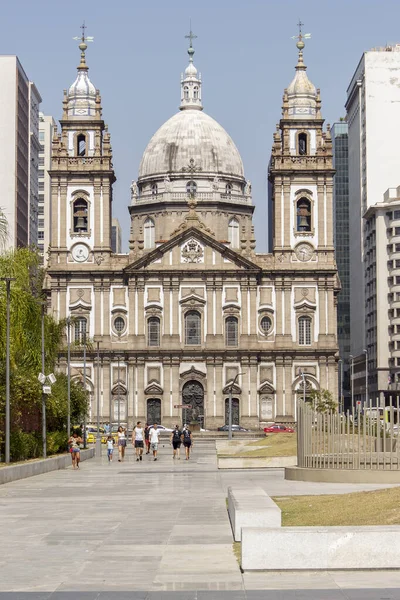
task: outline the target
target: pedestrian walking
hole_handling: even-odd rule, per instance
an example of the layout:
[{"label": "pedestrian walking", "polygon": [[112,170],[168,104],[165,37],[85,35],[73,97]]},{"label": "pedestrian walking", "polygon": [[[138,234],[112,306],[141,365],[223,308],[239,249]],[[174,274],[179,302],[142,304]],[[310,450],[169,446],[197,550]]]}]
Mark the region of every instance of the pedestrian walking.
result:
[{"label": "pedestrian walking", "polygon": [[146,423],[144,430],[145,437],[146,453],[147,454],[151,453],[150,452],[150,439],[149,441],[150,428],[148,423]]},{"label": "pedestrian walking", "polygon": [[178,458],[179,461],[180,459],[180,450],[182,439],[182,432],[179,427],[179,425],[176,425],[171,435],[171,441],[173,448],[173,459]]},{"label": "pedestrian walking", "polygon": [[80,457],[80,445],[82,442],[82,438],[75,431],[69,439],[68,443],[70,447],[71,456],[73,469],[79,469]]},{"label": "pedestrian walking", "polygon": [[186,460],[190,460],[190,455],[191,449],[193,446],[192,434],[187,425],[185,425],[182,434],[183,443],[185,448]]},{"label": "pedestrian walking", "polygon": [[111,434],[109,435],[107,439],[107,455],[109,463],[112,462],[113,454],[113,452],[115,441]]},{"label": "pedestrian walking", "polygon": [[133,430],[132,435],[132,444],[134,444],[136,456],[136,461],[142,461],[142,458],[144,446],[144,429],[142,426],[141,421],[138,421],[137,424]]},{"label": "pedestrian walking", "polygon": [[126,430],[121,426],[120,426],[117,433],[118,435],[118,456],[119,454],[118,462],[122,462],[123,461],[125,456],[126,440]]},{"label": "pedestrian walking", "polygon": [[154,461],[157,461],[157,457],[159,438],[160,432],[157,427],[157,424],[154,424],[152,428],[150,430],[150,439],[151,449],[153,453]]}]

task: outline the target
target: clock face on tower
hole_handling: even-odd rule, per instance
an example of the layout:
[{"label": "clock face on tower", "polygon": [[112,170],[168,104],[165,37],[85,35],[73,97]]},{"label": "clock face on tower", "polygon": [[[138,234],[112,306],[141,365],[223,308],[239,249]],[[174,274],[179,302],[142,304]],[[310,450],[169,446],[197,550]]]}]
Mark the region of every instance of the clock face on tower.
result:
[{"label": "clock face on tower", "polygon": [[72,255],[73,259],[77,262],[86,262],[89,257],[89,247],[82,243],[79,243],[74,246],[72,250]]},{"label": "clock face on tower", "polygon": [[296,247],[295,252],[296,256],[300,261],[305,262],[309,261],[312,258],[314,250],[312,246],[309,244],[305,243],[301,243]]}]

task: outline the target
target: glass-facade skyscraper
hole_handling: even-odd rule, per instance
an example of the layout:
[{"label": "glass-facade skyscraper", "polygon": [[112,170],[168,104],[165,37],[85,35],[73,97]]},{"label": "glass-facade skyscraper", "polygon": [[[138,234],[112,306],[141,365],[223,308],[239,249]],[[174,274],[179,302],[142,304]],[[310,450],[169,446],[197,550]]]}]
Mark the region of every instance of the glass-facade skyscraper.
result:
[{"label": "glass-facade skyscraper", "polygon": [[333,158],[333,165],[336,171],[334,179],[333,211],[334,219],[334,240],[336,259],[341,285],[341,291],[338,298],[337,320],[338,328],[338,338],[340,358],[343,362],[343,392],[345,403],[345,408],[350,408],[350,368],[349,364],[350,344],[350,274],[349,251],[349,203],[348,162],[348,125],[344,120],[334,124],[332,128]]}]

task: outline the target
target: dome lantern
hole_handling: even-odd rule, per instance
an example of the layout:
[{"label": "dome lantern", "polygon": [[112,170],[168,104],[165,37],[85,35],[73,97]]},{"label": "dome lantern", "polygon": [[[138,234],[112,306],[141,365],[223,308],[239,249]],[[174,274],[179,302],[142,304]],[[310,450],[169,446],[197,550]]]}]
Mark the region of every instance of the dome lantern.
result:
[{"label": "dome lantern", "polygon": [[86,27],[84,23],[81,27],[82,31],[82,35],[73,39],[79,41],[79,48],[81,51],[80,63],[77,68],[78,72],[75,80],[68,90],[66,98],[66,112],[69,117],[95,117],[96,113],[96,89],[89,78],[88,72],[89,68],[86,63],[86,57],[85,53],[87,49],[87,42],[92,42],[94,37],[84,35]]},{"label": "dome lantern", "polygon": [[308,78],[306,71],[307,68],[303,60],[303,50],[305,46],[304,40],[311,38],[311,34],[303,34],[301,28],[303,24],[299,21],[299,34],[292,39],[297,39],[296,46],[298,50],[298,61],[296,67],[296,74],[287,89],[287,117],[294,119],[301,119],[316,118],[317,110],[317,91],[315,87]]},{"label": "dome lantern", "polygon": [[198,37],[193,34],[190,27],[190,32],[185,37],[191,41],[188,49],[189,63],[185,71],[181,76],[181,99],[180,110],[192,109],[197,110],[202,110],[201,91],[201,77],[193,63],[194,49],[192,45],[192,40]]}]

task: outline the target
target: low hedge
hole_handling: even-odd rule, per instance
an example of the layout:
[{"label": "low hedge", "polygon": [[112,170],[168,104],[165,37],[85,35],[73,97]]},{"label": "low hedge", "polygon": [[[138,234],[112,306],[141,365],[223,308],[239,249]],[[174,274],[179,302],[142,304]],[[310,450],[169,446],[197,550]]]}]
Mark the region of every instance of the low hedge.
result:
[{"label": "low hedge", "polygon": [[[43,450],[41,434],[37,432],[27,433],[19,430],[11,433],[10,440],[10,453],[12,461],[18,461],[41,457]],[[60,431],[56,431],[47,433],[47,454],[51,455],[64,452],[67,450],[67,441],[68,441],[66,432]]]}]

